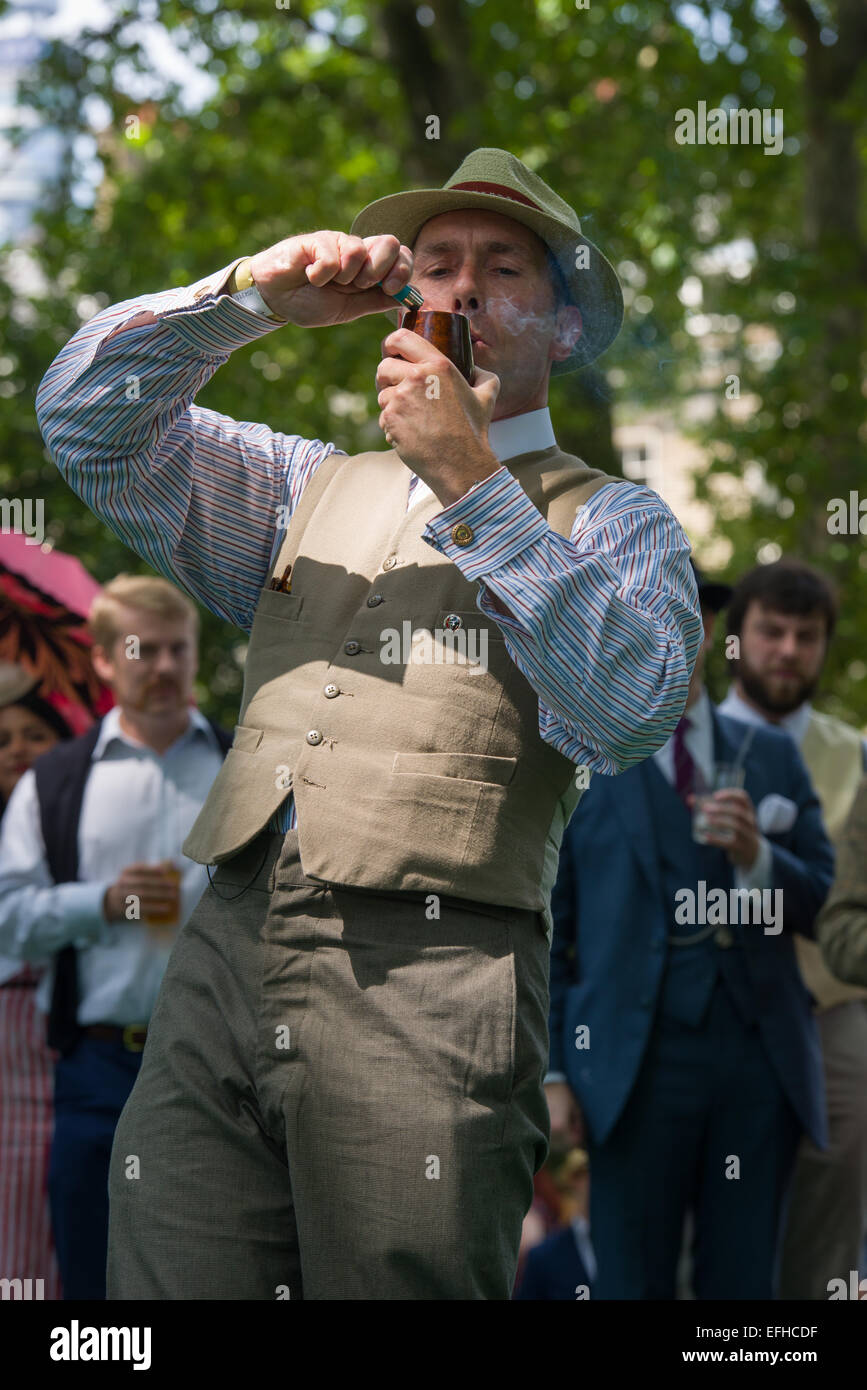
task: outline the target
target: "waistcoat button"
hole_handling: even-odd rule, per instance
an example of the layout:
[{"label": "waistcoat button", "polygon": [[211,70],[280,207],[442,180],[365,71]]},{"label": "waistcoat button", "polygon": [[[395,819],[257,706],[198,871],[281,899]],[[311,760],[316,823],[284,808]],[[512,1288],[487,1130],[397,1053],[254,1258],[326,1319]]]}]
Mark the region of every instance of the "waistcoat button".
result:
[{"label": "waistcoat button", "polygon": [[451,535],[454,542],[459,546],[464,547],[470,544],[474,538],[474,534],[470,526],[464,523],[459,523],[452,528]]},{"label": "waistcoat button", "polygon": [[360,650],[360,644],[354,640],[349,640],[344,645],[344,650],[347,654],[352,655],[357,654]]},{"label": "waistcoat button", "polygon": [[714,938],[718,946],[722,948],[728,948],[733,945],[734,937],[729,927],[723,925],[718,928],[714,934]]},{"label": "waistcoat button", "polygon": [[385,570],[390,570],[396,565],[397,561],[396,556],[388,556],[383,562],[382,568]]},{"label": "waistcoat button", "polygon": [[383,598],[381,594],[374,594],[369,596],[366,602],[368,607],[372,608],[377,606],[383,602]]},{"label": "waistcoat button", "polygon": [[329,683],[324,688],[324,695],[328,698],[335,698],[340,693],[339,688],[335,683]]},{"label": "waistcoat button", "polygon": [[306,736],[307,742],[312,745],[317,745],[321,743],[323,739],[322,733],[318,730],[314,729],[309,731]]}]

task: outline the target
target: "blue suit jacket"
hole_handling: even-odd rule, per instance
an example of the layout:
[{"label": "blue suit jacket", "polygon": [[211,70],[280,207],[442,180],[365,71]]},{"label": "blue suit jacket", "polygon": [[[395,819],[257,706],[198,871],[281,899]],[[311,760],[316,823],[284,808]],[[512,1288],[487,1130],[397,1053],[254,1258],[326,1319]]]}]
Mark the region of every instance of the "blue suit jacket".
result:
[{"label": "blue suit jacket", "polygon": [[586,1285],[591,1296],[592,1290],[587,1270],[580,1253],[572,1226],[551,1233],[543,1242],[528,1252],[522,1279],[515,1295],[515,1301],[552,1301],[577,1300],[576,1288],[580,1285]]},{"label": "blue suit jacket", "polygon": [[[668,950],[669,927],[654,837],[665,829],[652,824],[647,789],[651,769],[646,761],[617,776],[594,775],[564,834],[558,877],[552,897],[554,928],[551,963],[550,1068],[567,1074],[597,1144],[604,1141],[624,1109],[648,1043]],[[809,777],[793,739],[781,731],[757,727],[746,761],[745,788],[755,805],[772,791],[789,798],[798,806],[798,816],[789,831],[766,835],[773,849],[773,888],[783,889],[783,931],[767,935],[759,924],[744,925],[746,962],[753,985],[762,1038],[777,1075],[805,1130],[821,1148],[827,1144],[821,1051],[809,995],[797,969],[792,933],[813,937],[815,918],[830,888],[835,861]],[[732,762],[744,737],[745,725],[713,711],[715,760]],[[589,1025],[589,1049],[575,1049],[575,1027]]]}]

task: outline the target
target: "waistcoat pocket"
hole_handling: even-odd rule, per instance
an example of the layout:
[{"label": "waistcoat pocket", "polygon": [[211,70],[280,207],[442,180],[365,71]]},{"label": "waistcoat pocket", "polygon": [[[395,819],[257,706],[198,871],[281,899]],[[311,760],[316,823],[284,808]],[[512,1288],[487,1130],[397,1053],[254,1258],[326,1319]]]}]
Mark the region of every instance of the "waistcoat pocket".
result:
[{"label": "waistcoat pocket", "polygon": [[397,752],[392,767],[392,774],[430,776],[463,780],[506,786],[512,781],[517,765],[517,757],[506,757],[459,753],[403,753]]},{"label": "waistcoat pocket", "polygon": [[249,753],[255,752],[263,740],[263,730],[252,726],[246,726],[238,724],[234,728],[234,736],[231,751],[237,751]]},{"label": "waistcoat pocket", "polygon": [[261,591],[256,613],[271,618],[277,618],[292,621],[299,620],[303,604],[303,595],[287,593],[265,587]]}]

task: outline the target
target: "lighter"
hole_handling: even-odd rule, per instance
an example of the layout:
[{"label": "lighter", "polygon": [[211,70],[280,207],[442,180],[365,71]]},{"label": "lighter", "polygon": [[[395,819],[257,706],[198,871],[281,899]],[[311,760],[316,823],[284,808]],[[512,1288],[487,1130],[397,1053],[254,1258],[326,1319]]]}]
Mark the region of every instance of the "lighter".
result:
[{"label": "lighter", "polygon": [[[423,296],[419,290],[411,285],[407,284],[391,296],[396,301],[408,309],[419,308],[424,302]],[[382,287],[382,282],[379,282],[379,286]]]}]

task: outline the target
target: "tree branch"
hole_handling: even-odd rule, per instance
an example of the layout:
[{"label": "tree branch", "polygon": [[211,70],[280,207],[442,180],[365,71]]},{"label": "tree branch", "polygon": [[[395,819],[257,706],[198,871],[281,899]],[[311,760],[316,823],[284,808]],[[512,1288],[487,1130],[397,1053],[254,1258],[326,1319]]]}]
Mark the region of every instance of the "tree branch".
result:
[{"label": "tree branch", "polygon": [[783,11],[789,16],[798,32],[806,43],[811,46],[819,43],[819,36],[822,27],[811,5],[808,0],[780,0]]},{"label": "tree branch", "polygon": [[328,32],[317,27],[308,16],[296,10],[292,12],[292,18],[301,22],[308,31],[320,38],[324,38],[342,50],[367,61],[380,62],[381,60],[376,54],[371,51],[361,48],[349,41],[341,39],[334,32]]}]

